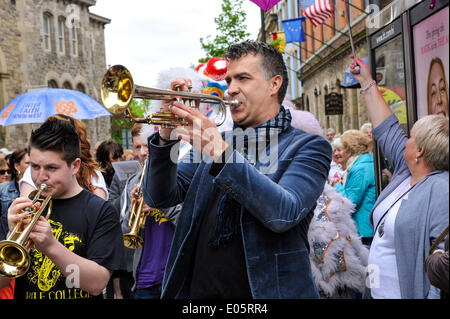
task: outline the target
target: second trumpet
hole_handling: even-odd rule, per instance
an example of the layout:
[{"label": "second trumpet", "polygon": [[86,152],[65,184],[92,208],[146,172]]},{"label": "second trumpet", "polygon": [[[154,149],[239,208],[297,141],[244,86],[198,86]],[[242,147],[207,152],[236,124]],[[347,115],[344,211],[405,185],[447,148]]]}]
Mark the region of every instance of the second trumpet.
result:
[{"label": "second trumpet", "polygon": [[144,205],[142,190],[142,183],[145,173],[146,163],[145,163],[141,173],[141,175],[138,186],[137,191],[135,195],[135,199],[132,204],[130,211],[129,223],[128,224],[130,231],[123,235],[125,247],[132,249],[137,249],[142,247],[144,242],[143,238],[139,234],[140,230],[145,226],[146,219],[149,213],[145,213],[143,210],[143,203]]}]

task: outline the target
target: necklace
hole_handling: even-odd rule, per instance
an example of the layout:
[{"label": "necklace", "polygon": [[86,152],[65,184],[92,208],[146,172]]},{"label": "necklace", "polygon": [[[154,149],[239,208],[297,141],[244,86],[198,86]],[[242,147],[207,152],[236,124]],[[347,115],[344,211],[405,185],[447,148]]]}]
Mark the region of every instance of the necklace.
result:
[{"label": "necklace", "polygon": [[[384,234],[385,217],[386,215],[397,202],[401,199],[408,193],[412,190],[417,183],[416,183],[395,200],[385,212],[379,220],[375,229],[375,234],[378,230],[379,237],[381,238]],[[380,224],[381,222],[381,226]]]}]

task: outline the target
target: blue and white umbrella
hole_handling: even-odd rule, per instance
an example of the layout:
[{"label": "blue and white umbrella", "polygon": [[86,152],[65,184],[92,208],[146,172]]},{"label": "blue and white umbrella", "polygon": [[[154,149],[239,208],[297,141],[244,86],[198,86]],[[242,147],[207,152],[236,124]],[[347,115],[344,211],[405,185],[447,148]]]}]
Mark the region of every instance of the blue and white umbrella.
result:
[{"label": "blue and white umbrella", "polygon": [[29,123],[43,123],[49,116],[57,114],[64,114],[79,119],[93,119],[102,116],[111,116],[112,114],[108,111],[98,102],[84,93],[74,90],[47,88],[28,92],[16,97],[7,104],[0,112],[0,125],[4,126]]}]

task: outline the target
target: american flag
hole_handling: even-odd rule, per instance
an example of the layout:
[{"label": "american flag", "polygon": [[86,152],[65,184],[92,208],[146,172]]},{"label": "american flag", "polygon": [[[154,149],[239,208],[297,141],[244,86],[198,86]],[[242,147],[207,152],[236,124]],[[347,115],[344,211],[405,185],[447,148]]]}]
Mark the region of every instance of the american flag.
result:
[{"label": "american flag", "polygon": [[316,27],[322,23],[327,19],[334,16],[334,10],[332,5],[330,5],[330,0],[299,0],[301,7],[303,10],[303,15],[307,17],[312,23]]}]

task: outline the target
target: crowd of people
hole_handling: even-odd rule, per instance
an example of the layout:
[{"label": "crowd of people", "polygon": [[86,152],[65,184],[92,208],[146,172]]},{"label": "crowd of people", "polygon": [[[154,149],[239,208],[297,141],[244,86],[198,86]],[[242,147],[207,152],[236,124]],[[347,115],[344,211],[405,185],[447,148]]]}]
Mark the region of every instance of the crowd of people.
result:
[{"label": "crowd of people", "polygon": [[[29,236],[33,244],[29,271],[21,277],[0,276],[0,299],[78,299],[94,297],[112,299],[152,299],[169,298],[206,299],[229,298],[244,299],[315,298],[420,299],[448,297],[448,180],[449,122],[445,114],[424,116],[415,123],[409,138],[377,89],[369,68],[361,58],[351,56],[350,68],[361,89],[370,118],[359,130],[349,130],[338,134],[331,127],[324,132],[312,113],[296,110],[286,95],[288,81],[286,67],[280,52],[265,43],[246,41],[230,46],[225,56],[227,60],[226,81],[228,98],[238,101],[229,111],[233,122],[229,130],[219,130],[212,119],[181,101],[163,101],[161,106],[183,121],[183,125],[154,129],[145,124],[134,124],[132,131],[132,150],[125,150],[113,139],[91,146],[82,121],[66,116],[51,116],[30,135],[29,147],[11,152],[3,148],[0,160],[0,241],[9,237],[16,224],[29,225],[27,207],[39,208],[41,204],[32,202],[28,195],[42,184],[48,185],[41,195],[53,197],[49,220],[41,216]],[[188,72],[167,78],[171,89],[190,90],[193,80]],[[382,191],[377,197],[374,166],[374,140],[381,149]],[[140,165],[134,174],[125,177],[114,169],[113,162],[135,159]],[[181,141],[193,146],[184,156],[179,156]],[[6,272],[10,266],[1,261],[0,272]],[[360,68],[359,75],[353,72],[357,64]]]}]

